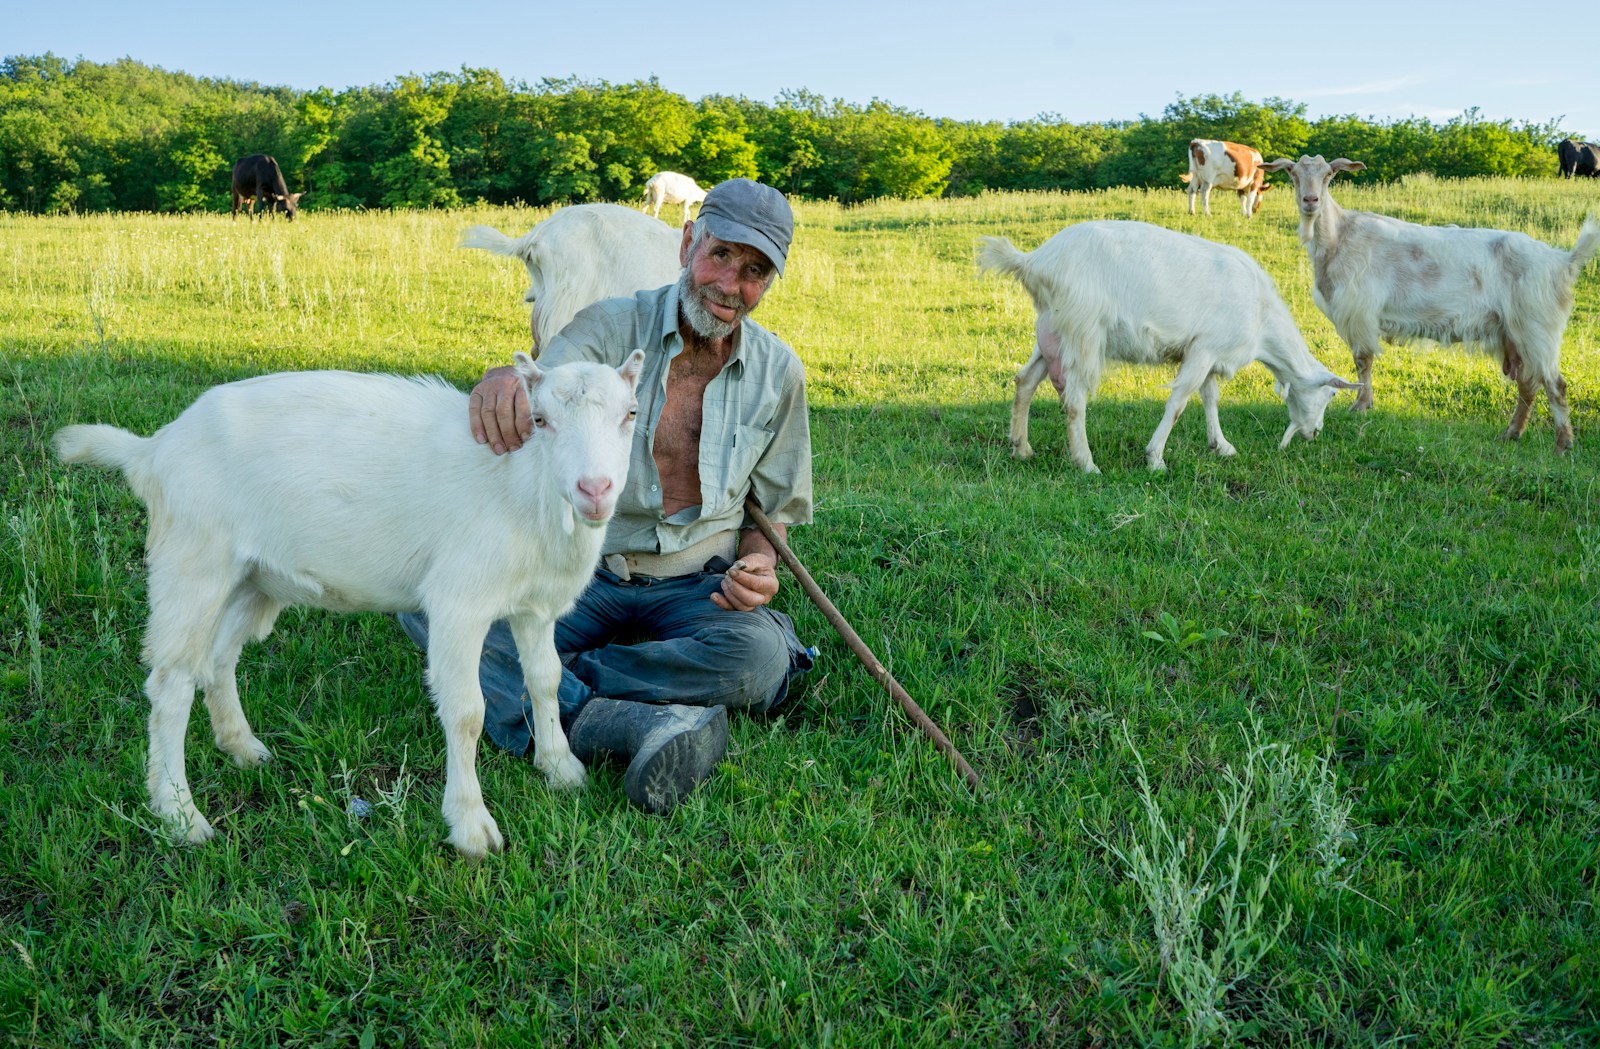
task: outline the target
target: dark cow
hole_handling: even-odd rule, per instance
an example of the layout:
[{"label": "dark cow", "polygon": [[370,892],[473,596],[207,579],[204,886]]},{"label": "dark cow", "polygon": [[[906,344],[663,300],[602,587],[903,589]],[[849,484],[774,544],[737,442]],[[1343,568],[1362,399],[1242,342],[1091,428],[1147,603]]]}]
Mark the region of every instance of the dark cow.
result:
[{"label": "dark cow", "polygon": [[284,211],[290,221],[297,215],[297,204],[303,193],[289,194],[279,164],[269,155],[255,154],[237,161],[232,170],[232,214],[235,219],[242,205],[248,201],[248,214],[254,219],[256,203],[260,202],[264,211]]},{"label": "dark cow", "polygon": [[1569,138],[1562,140],[1558,146],[1558,154],[1561,173],[1564,178],[1572,178],[1576,176],[1593,177],[1600,176],[1600,145],[1587,142],[1576,142]]}]

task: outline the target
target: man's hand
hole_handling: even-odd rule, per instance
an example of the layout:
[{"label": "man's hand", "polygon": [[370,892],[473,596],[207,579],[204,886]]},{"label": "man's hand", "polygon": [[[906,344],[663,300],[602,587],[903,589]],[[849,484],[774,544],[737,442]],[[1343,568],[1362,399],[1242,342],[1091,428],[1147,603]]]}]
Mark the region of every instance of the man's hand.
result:
[{"label": "man's hand", "polygon": [[489,444],[496,456],[518,449],[531,434],[531,414],[525,386],[512,366],[491,368],[471,393],[469,401],[469,421],[474,440],[481,444]]},{"label": "man's hand", "polygon": [[775,557],[769,553],[749,552],[736,561],[724,575],[720,592],[711,594],[711,600],[724,610],[751,611],[771,601],[779,589]]}]

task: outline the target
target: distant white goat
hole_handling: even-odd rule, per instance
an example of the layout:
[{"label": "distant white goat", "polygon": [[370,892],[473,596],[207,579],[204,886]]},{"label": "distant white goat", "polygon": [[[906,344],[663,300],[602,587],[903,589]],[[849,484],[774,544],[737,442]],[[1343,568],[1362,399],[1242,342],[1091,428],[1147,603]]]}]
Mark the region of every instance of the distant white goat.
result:
[{"label": "distant white goat", "polygon": [[1238,249],[1141,222],[1097,221],[1071,225],[1031,253],[1022,253],[1003,237],[982,237],[979,267],[1013,274],[1028,289],[1037,309],[1034,353],[1017,373],[1010,436],[1014,456],[1025,459],[1033,454],[1028,439],[1028,407],[1038,384],[1048,375],[1060,395],[1067,423],[1069,453],[1074,464],[1086,472],[1097,472],[1085,434],[1086,400],[1097,388],[1106,360],[1180,365],[1162,418],[1145,450],[1150,469],[1164,470],[1164,445],[1188,398],[1198,390],[1205,409],[1209,444],[1220,456],[1236,453],[1223,434],[1217,414],[1218,382],[1258,359],[1274,374],[1276,390],[1287,402],[1291,422],[1279,445],[1285,449],[1296,433],[1313,440],[1320,431],[1327,404],[1339,389],[1354,389],[1356,385],[1334,375],[1312,356],[1270,278],[1253,259]]},{"label": "distant white goat", "polygon": [[453,846],[468,857],[503,848],[503,837],[483,802],[474,762],[485,711],[477,667],[490,623],[509,617],[533,707],[537,765],[556,787],[582,786],[585,772],[560,727],[555,693],[561,673],[552,627],[587,585],[627,471],[643,352],[637,350],[619,370],[584,362],[543,370],[521,353],[514,362],[529,391],[535,431],[521,455],[498,457],[472,441],[464,425],[466,395],[436,380],[331,372],[281,373],[217,386],[149,439],[106,425],[68,426],[54,436],[61,459],[119,468],[148,508],[149,619],[143,646],[150,705],[147,785],[153,810],[196,844],[214,832],[194,803],[185,771],[184,742],[195,686],[203,687],[215,741],[241,768],[258,765],[272,756],[250,728],[240,704],[234,672],[244,643],[267,636],[281,608],[298,604],[343,611],[425,611],[429,620],[428,680],[448,745],[443,810]]},{"label": "distant white goat", "polygon": [[1584,225],[1572,252],[1553,248],[1519,232],[1452,227],[1427,227],[1368,212],[1341,209],[1328,192],[1335,173],[1365,169],[1362,162],[1304,156],[1297,162],[1283,157],[1264,165],[1265,170],[1289,172],[1300,214],[1299,235],[1313,266],[1313,299],[1351,349],[1362,389],[1352,409],[1363,412],[1372,406],[1371,371],[1382,340],[1473,344],[1499,361],[1504,375],[1518,384],[1518,400],[1503,440],[1517,440],[1524,434],[1539,387],[1545,390],[1555,427],[1558,453],[1573,447],[1566,383],[1559,371],[1560,342],[1573,304],[1573,285],[1584,264],[1600,249],[1600,225],[1592,216]]},{"label": "distant white goat", "polygon": [[665,204],[681,204],[683,208],[683,218],[685,222],[690,220],[692,207],[705,199],[707,191],[699,186],[692,177],[675,172],[663,171],[651,177],[644,187],[645,210],[652,210],[652,217],[658,218],[661,207]]},{"label": "distant white goat", "polygon": [[612,204],[590,204],[563,208],[515,240],[489,226],[475,225],[462,232],[461,245],[523,260],[531,280],[524,299],[532,305],[530,324],[533,357],[583,308],[603,298],[632,295],[641,290],[660,287],[675,281],[681,268],[679,260],[681,233],[630,208]]}]

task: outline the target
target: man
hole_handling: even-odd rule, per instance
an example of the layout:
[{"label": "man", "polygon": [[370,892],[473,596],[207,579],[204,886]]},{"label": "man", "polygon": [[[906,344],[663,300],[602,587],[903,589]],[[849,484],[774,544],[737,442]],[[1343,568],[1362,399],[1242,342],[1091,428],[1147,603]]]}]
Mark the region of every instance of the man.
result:
[{"label": "man", "polygon": [[[665,813],[712,771],[726,749],[728,707],[767,711],[787,697],[791,680],[811,667],[811,652],[798,641],[789,618],[768,606],[779,590],[775,550],[745,517],[744,500],[751,493],[781,533],[811,519],[810,445],[802,363],[787,345],[747,318],[784,267],[792,233],[792,213],[782,193],[744,178],[714,186],[683,233],[677,284],[595,304],[581,312],[541,353],[541,364],[586,360],[618,365],[637,347],[646,351],[630,470],[593,583],[555,630],[564,669],[558,700],[573,752],[584,761],[606,751],[630,759],[623,786],[633,804]],[[485,731],[497,745],[521,755],[531,744],[531,718],[510,632],[502,622],[490,632],[480,670],[486,701]],[[525,390],[511,367],[491,369],[472,393],[469,406],[472,435],[499,454],[514,453],[540,422],[531,418]],[[409,634],[425,645],[425,625],[418,616],[402,616]]]}]

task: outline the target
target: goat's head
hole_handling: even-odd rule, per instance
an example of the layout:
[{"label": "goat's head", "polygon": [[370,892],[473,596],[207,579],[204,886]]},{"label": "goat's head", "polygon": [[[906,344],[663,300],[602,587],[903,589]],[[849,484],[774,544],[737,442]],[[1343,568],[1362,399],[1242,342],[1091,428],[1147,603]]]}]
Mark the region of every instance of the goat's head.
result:
[{"label": "goat's head", "polygon": [[1307,440],[1315,440],[1322,427],[1327,406],[1339,390],[1359,390],[1361,386],[1325,371],[1322,376],[1309,381],[1275,382],[1275,390],[1286,402],[1290,417],[1290,424],[1280,443],[1280,449],[1287,448],[1297,433]]},{"label": "goat's head", "polygon": [[609,522],[626,479],[637,412],[636,388],[644,359],[643,350],[635,350],[618,369],[590,362],[575,362],[543,369],[525,353],[514,354],[514,367],[527,388],[533,427],[529,443],[541,450],[543,467],[550,472],[569,508],[564,518],[570,527],[574,516],[586,526],[602,528]]},{"label": "goat's head", "polygon": [[1357,171],[1366,169],[1364,163],[1341,158],[1328,162],[1320,155],[1314,157],[1303,155],[1299,161],[1292,161],[1287,158],[1280,158],[1262,165],[1263,172],[1287,171],[1295,190],[1297,205],[1302,216],[1307,219],[1315,217],[1323,200],[1328,199],[1328,187],[1335,174],[1342,171]]}]

